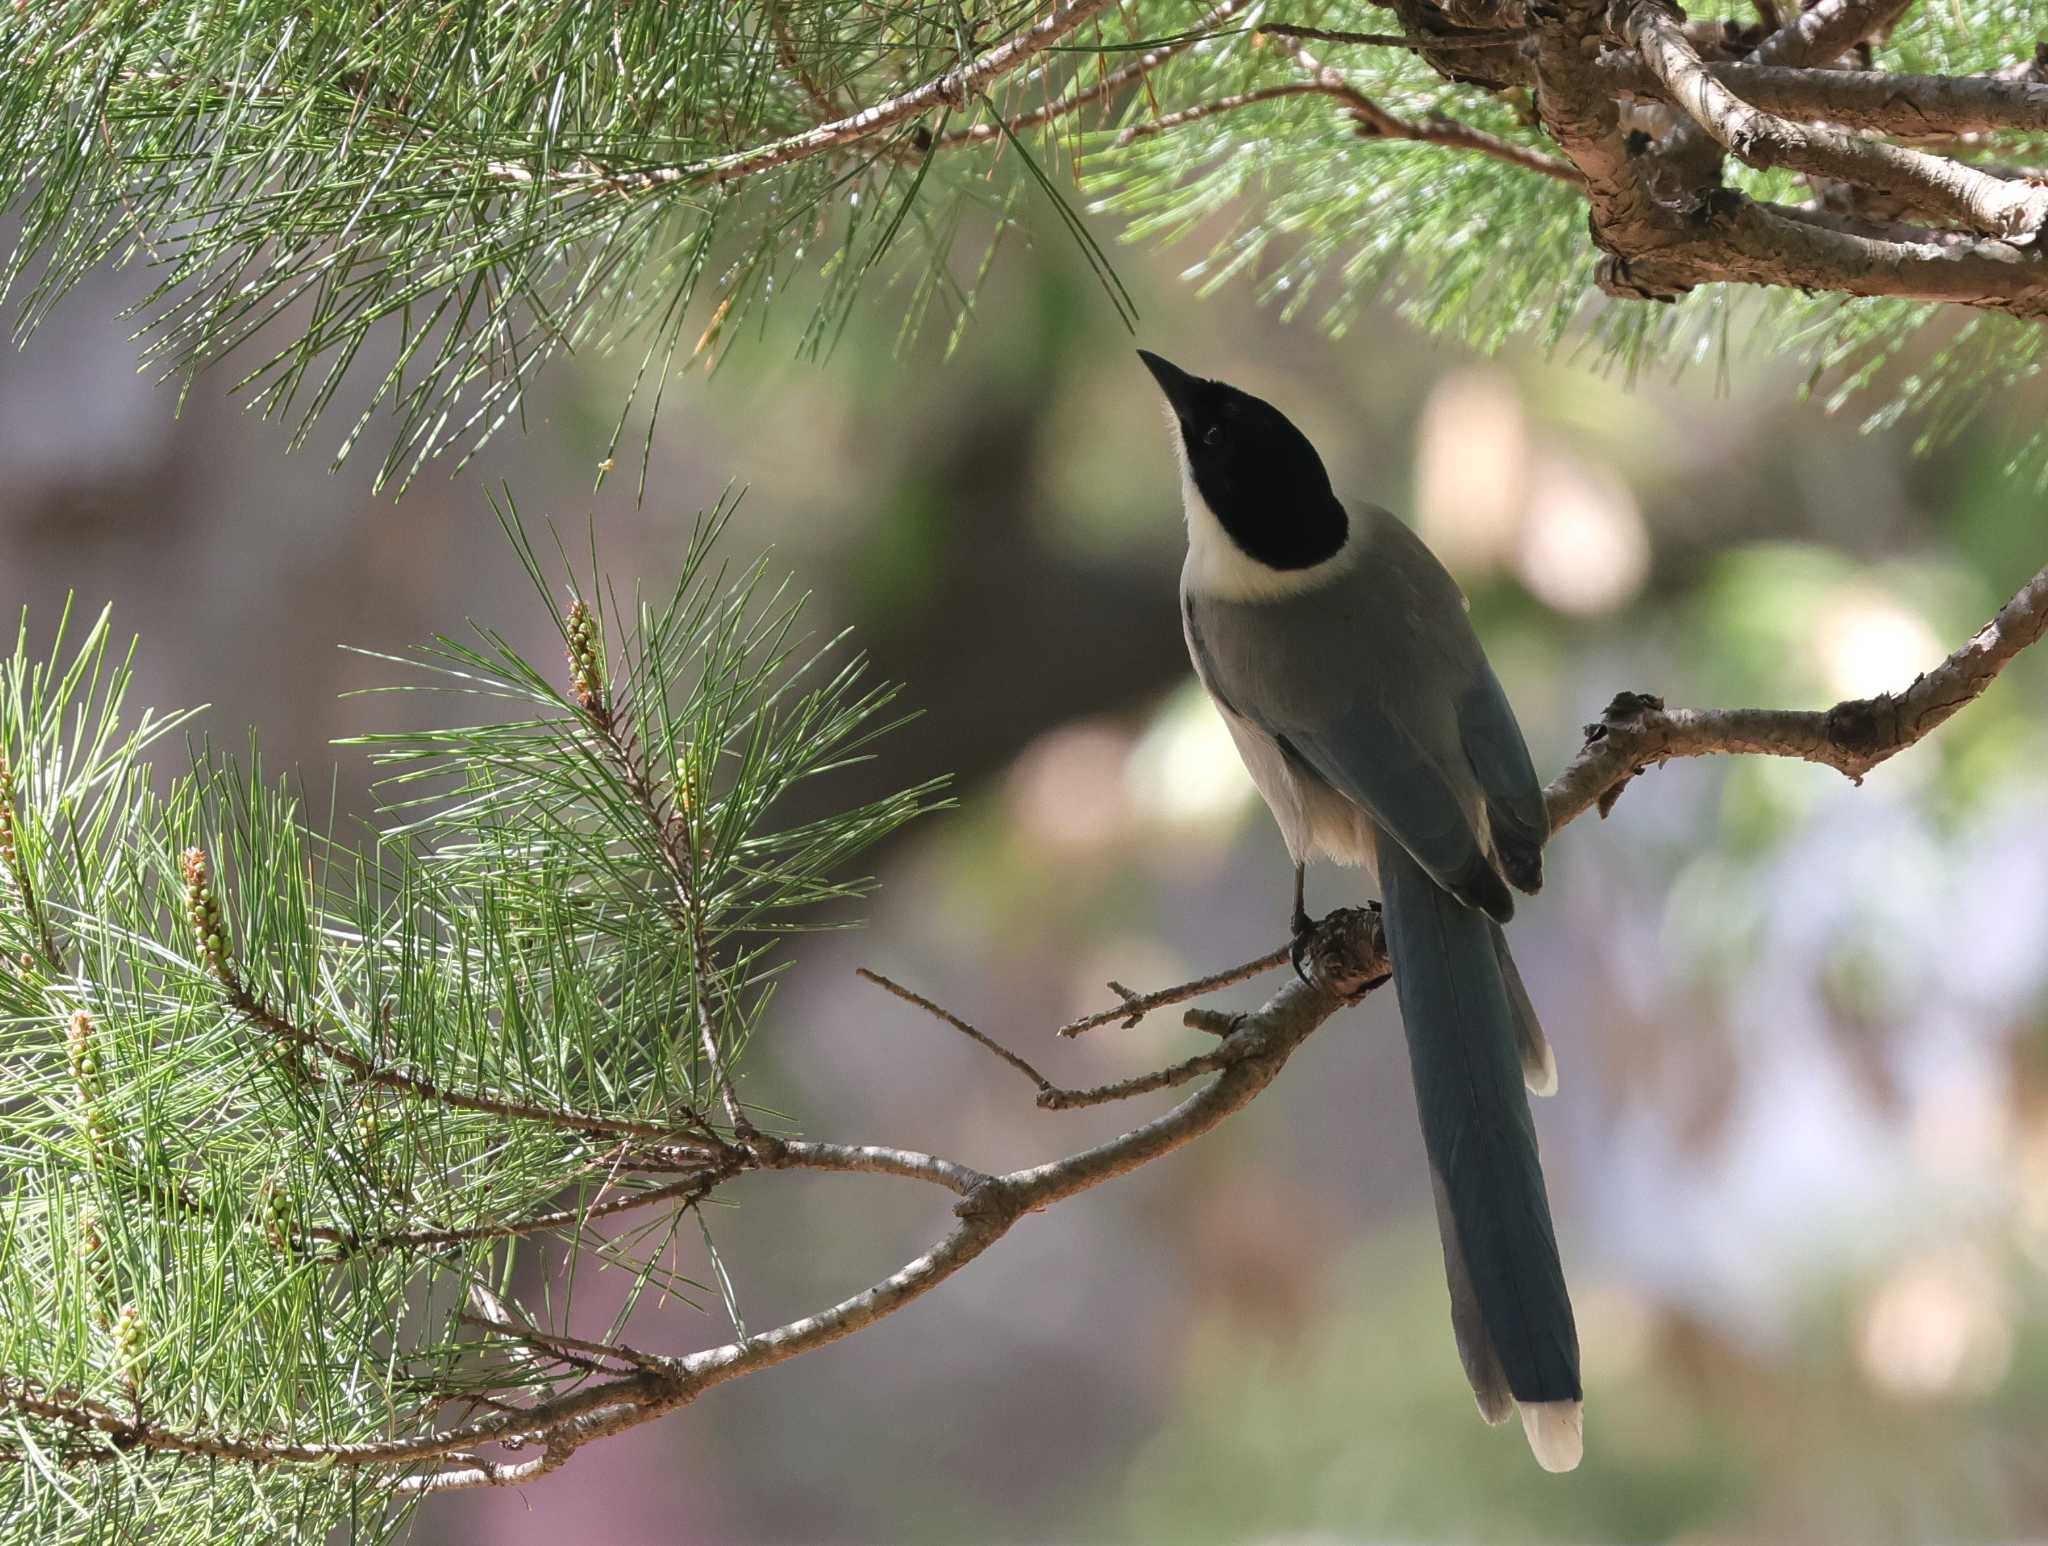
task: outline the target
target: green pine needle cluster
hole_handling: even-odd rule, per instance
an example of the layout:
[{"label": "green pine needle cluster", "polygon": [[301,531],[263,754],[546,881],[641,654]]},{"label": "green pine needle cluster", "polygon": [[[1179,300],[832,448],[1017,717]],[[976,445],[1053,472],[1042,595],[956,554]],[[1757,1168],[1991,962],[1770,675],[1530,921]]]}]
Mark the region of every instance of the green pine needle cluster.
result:
[{"label": "green pine needle cluster", "polygon": [[[1428,144],[1364,141],[1327,99],[1301,95],[1253,104],[1163,134],[1129,134],[1164,110],[1300,81],[1286,42],[1248,32],[1205,41],[1159,67],[1116,125],[1082,136],[1075,159],[1093,209],[1122,217],[1130,241],[1189,244],[1198,252],[1183,274],[1208,293],[1242,281],[1263,300],[1340,337],[1365,308],[1392,303],[1417,326],[1486,352],[1526,338],[1585,363],[1629,373],[1710,363],[1724,376],[1745,351],[1778,351],[1800,361],[1830,408],[1861,408],[1871,429],[1911,420],[1929,445],[1956,432],[1992,396],[2039,377],[2048,361],[2048,328],[2009,317],[1894,301],[1703,288],[1673,306],[1612,302],[1593,289],[1585,200],[1572,188],[1484,157]],[[1414,123],[1441,114],[1532,151],[1555,152],[1525,99],[1447,82],[1411,52],[1311,44],[1317,55],[1394,116]],[[2038,7],[2012,0],[1917,6],[1884,51],[1886,69],[1964,75],[1990,71],[2029,51],[2042,23]],[[1272,18],[1366,29],[1372,10],[1267,7]],[[1730,160],[1730,181],[1754,197],[1800,198],[1785,174],[1756,174]],[[2048,438],[2035,436],[2017,450],[2013,469],[2048,477]],[[2048,137],[2014,136],[2004,149],[2020,161],[2048,155]],[[1732,21],[1754,20],[1746,7],[1726,8]]]},{"label": "green pine needle cluster", "polygon": [[[1386,14],[1362,4],[1249,5],[1183,48],[1198,13],[1153,2],[1108,8],[1014,73],[821,153],[731,174],[732,157],[849,117],[943,76],[1047,15],[1027,0],[855,5],[851,0],[742,0],[738,3],[389,6],[382,0],[157,4],[75,1],[0,8],[0,208],[20,219],[20,239],[0,273],[23,333],[86,274],[109,261],[147,264],[155,282],[137,317],[148,363],[177,378],[225,361],[239,390],[303,441],[339,401],[353,416],[333,444],[344,457],[375,427],[382,479],[408,480],[433,455],[462,458],[520,412],[535,370],[568,349],[620,350],[639,365],[632,393],[652,410],[679,363],[715,360],[792,294],[807,312],[798,347],[827,350],[871,287],[893,283],[907,339],[935,320],[959,337],[1003,233],[1026,216],[1070,239],[1126,321],[1135,310],[1095,232],[1201,244],[1190,271],[1209,287],[1240,275],[1291,312],[1335,330],[1388,297],[1423,326],[1485,349],[1525,336],[1634,369],[1725,354],[1746,337],[1791,343],[1821,389],[1882,420],[1913,413],[1937,436],[1990,394],[2040,374],[2044,329],[2001,318],[1955,321],[1931,306],[1800,296],[1697,295],[1673,309],[1612,302],[1595,291],[1583,201],[1540,175],[1458,149],[1360,140],[1334,101],[1290,96],[1129,139],[1121,131],[1174,111],[1300,78],[1284,45],[1255,31],[1263,20],[1370,29]],[[1403,49],[1317,45],[1318,54],[1389,111],[1412,122],[1440,111],[1519,146],[1549,151],[1527,102],[1450,83]],[[2041,20],[2030,0],[1956,0],[1915,6],[1882,50],[1884,67],[1970,75],[2026,54]],[[1009,127],[1161,47],[1173,57],[1083,109]],[[2007,136],[1990,154],[2038,162],[2041,137]],[[1732,169],[1733,183],[1756,194],[1786,181]]]},{"label": "green pine needle cluster", "polygon": [[[487,1325],[506,1316],[559,1327],[578,1286],[601,1264],[619,1324],[646,1294],[717,1304],[723,1284],[684,1281],[662,1260],[679,1231],[710,1240],[683,1158],[672,1175],[622,1157],[633,1132],[732,1136],[731,1090],[766,1019],[781,935],[847,923],[856,857],[934,801],[932,786],[793,820],[789,793],[863,756],[896,719],[892,690],[865,685],[860,663],[799,634],[800,599],[758,564],[732,569],[715,556],[729,503],[702,521],[673,592],[623,604],[588,575],[562,622],[566,661],[533,664],[492,631],[436,641],[409,660],[410,690],[436,691],[463,726],[366,740],[390,776],[382,819],[358,841],[258,763],[199,748],[188,774],[164,781],[149,760],[191,717],[130,713],[133,654],[117,651],[107,616],[31,651],[26,624],[0,674],[0,951],[0,1539],[381,1539],[406,1517],[392,1469],[169,1455],[35,1411],[34,1399],[171,1432],[270,1443],[383,1443],[568,1390],[589,1375]],[[504,522],[545,601],[563,594],[506,506]]]}]

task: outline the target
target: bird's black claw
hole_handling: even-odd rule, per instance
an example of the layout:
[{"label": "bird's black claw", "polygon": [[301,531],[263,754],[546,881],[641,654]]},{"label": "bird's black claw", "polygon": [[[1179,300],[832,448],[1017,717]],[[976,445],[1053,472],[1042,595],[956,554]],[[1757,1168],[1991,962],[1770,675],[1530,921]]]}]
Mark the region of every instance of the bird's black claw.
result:
[{"label": "bird's black claw", "polygon": [[1304,965],[1304,954],[1316,931],[1317,923],[1303,911],[1298,911],[1291,920],[1292,938],[1290,950],[1290,961],[1298,978],[1305,984],[1310,980]]}]

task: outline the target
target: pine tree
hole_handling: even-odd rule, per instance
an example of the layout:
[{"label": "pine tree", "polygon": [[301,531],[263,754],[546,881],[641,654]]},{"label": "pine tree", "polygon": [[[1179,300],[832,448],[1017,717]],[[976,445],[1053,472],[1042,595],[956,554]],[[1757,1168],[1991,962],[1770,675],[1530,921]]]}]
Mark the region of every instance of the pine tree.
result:
[{"label": "pine tree", "polygon": [[[860,855],[942,797],[927,785],[790,824],[780,797],[869,753],[898,710],[836,643],[807,644],[791,589],[718,556],[729,504],[705,516],[674,588],[623,604],[595,568],[544,561],[507,505],[504,526],[562,632],[562,661],[530,663],[488,629],[386,663],[409,689],[441,689],[448,725],[367,742],[388,776],[376,821],[356,834],[290,782],[204,745],[174,782],[153,766],[190,716],[134,711],[111,619],[62,626],[46,659],[22,632],[0,671],[0,1507],[8,1539],[386,1538],[430,1492],[536,1480],[598,1440],[887,1317],[992,1247],[1018,1220],[1195,1140],[1258,1095],[1310,1033],[1389,973],[1373,913],[1334,913],[1317,932],[1307,970],[1251,1015],[1186,1014],[1214,1045],[1171,1066],[1095,1089],[1066,1089],[967,1020],[880,976],[871,980],[990,1052],[1049,1110],[1196,1086],[1167,1112],[1062,1160],[1005,1173],[889,1145],[812,1139],[747,1102],[747,1062],[791,934],[844,920]],[[20,4],[0,11],[0,203],[22,222],[5,274],[24,330],[105,261],[155,266],[141,321],[150,359],[176,374],[236,356],[243,388],[306,435],[381,326],[404,340],[343,454],[388,410],[397,422],[386,478],[472,447],[516,415],[532,372],[570,346],[632,348],[650,394],[683,357],[719,353],[779,294],[811,299],[803,346],[828,349],[861,294],[891,284],[906,328],[970,326],[976,289],[1031,200],[1056,209],[1117,315],[1131,310],[1096,233],[1205,242],[1204,285],[1239,280],[1332,330],[1387,296],[1431,328],[1489,347],[1523,334],[1635,364],[1759,325],[1807,353],[1827,388],[1952,427],[1978,395],[2039,372],[2048,188],[2030,173],[2048,129],[2048,65],[2016,0],[1860,1],[1691,21],[1656,0],[1391,0],[1396,32],[1364,33],[1354,11],[1222,0],[1205,11],[1085,0],[977,11],[962,5],[397,6],[342,0],[313,9],[242,5]],[[1681,710],[1625,693],[1547,791],[1553,829],[1613,802],[1643,769],[1680,756],[1796,756],[1855,776],[1924,738],[2048,629],[2047,570],[1969,642],[1901,692],[1813,713]],[[776,1328],[745,1330],[703,1206],[740,1174],[797,1169],[885,1174],[942,1188],[950,1222],[929,1250],[868,1289]],[[522,1303],[519,1270],[584,1253],[631,1286],[604,1335],[570,1333],[570,1296]],[[626,1316],[664,1294],[726,1305],[736,1338],[678,1359],[631,1346]],[[1278,966],[1287,951],[1115,1004],[1062,1032],[1137,1019]],[[685,1230],[705,1246],[706,1283],[677,1279],[665,1248]]]},{"label": "pine tree", "polygon": [[110,258],[148,262],[159,281],[141,310],[149,360],[176,374],[234,356],[240,389],[306,434],[380,322],[404,337],[374,396],[398,427],[382,475],[408,477],[434,452],[464,453],[516,414],[532,371],[570,346],[631,348],[650,390],[680,359],[719,352],[778,291],[814,297],[801,345],[826,349],[867,287],[895,282],[906,327],[967,324],[979,283],[1028,200],[1048,200],[1119,315],[1131,308],[1096,232],[1207,244],[1194,270],[1209,287],[1237,278],[1329,329],[1389,296],[1425,325],[1486,347],[1525,334],[1630,364],[1720,347],[1749,327],[1806,357],[1830,394],[1886,417],[1917,408],[1938,435],[1984,396],[2039,373],[2048,303],[2048,188],[2038,174],[2048,130],[2048,59],[2028,0],[1823,0],[1794,15],[1772,0],[1690,20],[1667,0],[1388,0],[1398,31],[1354,32],[1364,9],[1224,0],[1205,8],[1067,0],[1044,5],[887,7],[830,0],[661,5],[169,5],[72,1],[0,11],[0,206],[21,213],[23,236],[4,272],[26,329],[79,277]]}]

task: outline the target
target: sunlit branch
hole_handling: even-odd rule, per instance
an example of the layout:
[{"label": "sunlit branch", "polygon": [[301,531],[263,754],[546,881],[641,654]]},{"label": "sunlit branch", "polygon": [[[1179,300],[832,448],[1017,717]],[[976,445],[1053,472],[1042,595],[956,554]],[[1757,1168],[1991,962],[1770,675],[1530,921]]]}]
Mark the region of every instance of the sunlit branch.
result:
[{"label": "sunlit branch", "polygon": [[1921,740],[1983,693],[2019,652],[2038,641],[2048,629],[2048,568],[2041,570],[1988,623],[1942,662],[1898,692],[1845,701],[1820,711],[1746,709],[1710,710],[1666,709],[1660,699],[1640,694],[1618,695],[1599,723],[1588,726],[1585,747],[1545,793],[1554,831],[1596,803],[1604,814],[1634,774],[1671,759],[1715,755],[1761,755],[1797,758],[1831,767],[1859,782],[1873,768]]},{"label": "sunlit branch", "polygon": [[1995,177],[1947,158],[1854,135],[1838,128],[1802,124],[1763,111],[1742,100],[1707,69],[1661,0],[1622,0],[1616,28],[1673,100],[1714,140],[1749,165],[1763,170],[1778,166],[1848,182],[1893,195],[1922,211],[1994,235],[2009,237],[2031,234],[2048,219],[2048,190]]}]

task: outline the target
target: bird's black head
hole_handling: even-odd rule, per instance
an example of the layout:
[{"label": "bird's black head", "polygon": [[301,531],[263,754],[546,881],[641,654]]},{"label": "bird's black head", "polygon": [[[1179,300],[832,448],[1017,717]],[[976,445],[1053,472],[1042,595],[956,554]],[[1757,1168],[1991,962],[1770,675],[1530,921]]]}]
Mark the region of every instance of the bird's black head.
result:
[{"label": "bird's black head", "polygon": [[1174,413],[1186,461],[1196,490],[1234,543],[1247,556],[1277,570],[1308,568],[1337,555],[1345,541],[1349,524],[1318,453],[1303,434],[1271,404],[1221,382],[1195,377],[1146,350],[1138,355],[1158,383]]}]

